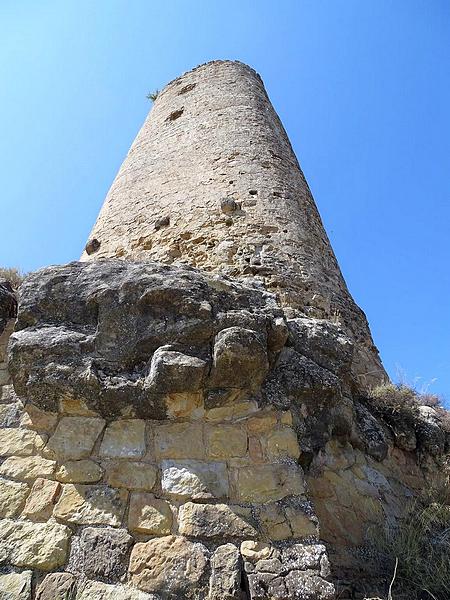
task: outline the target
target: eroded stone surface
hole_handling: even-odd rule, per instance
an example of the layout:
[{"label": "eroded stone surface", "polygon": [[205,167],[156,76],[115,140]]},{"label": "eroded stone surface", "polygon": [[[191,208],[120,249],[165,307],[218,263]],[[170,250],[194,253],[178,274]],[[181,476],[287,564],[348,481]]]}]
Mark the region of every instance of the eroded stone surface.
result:
[{"label": "eroded stone surface", "polygon": [[207,559],[208,553],[205,547],[199,543],[193,543],[182,537],[168,536],[143,543],[139,543],[134,546],[131,556],[129,570],[131,584],[146,592],[155,593],[161,592],[171,598],[184,598],[193,600],[201,596],[201,590],[206,587]]},{"label": "eroded stone surface", "polygon": [[151,494],[143,493],[132,493],[130,500],[128,523],[130,530],[141,533],[156,535],[166,535],[171,533],[173,517],[172,510],[169,503],[164,500],[156,498]]},{"label": "eroded stone surface", "polygon": [[179,532],[187,536],[208,538],[212,539],[217,538],[242,538],[257,537],[257,532],[251,522],[250,510],[245,518],[243,509],[223,504],[207,505],[209,504],[197,504],[190,502],[180,507],[179,514]]},{"label": "eroded stone surface", "polygon": [[229,496],[229,486],[227,469],[225,463],[213,462],[209,463],[190,460],[192,461],[162,461],[162,488],[165,493],[178,497],[205,498],[211,497],[218,498],[223,498]]},{"label": "eroded stone surface", "polygon": [[29,487],[24,483],[20,483],[7,480],[3,478],[0,478],[0,517],[13,517],[17,515],[24,505],[29,492]]},{"label": "eroded stone surface", "polygon": [[121,420],[115,421],[108,426],[104,434],[100,449],[100,455],[104,457],[113,458],[131,458],[142,457],[145,452],[145,421],[134,419],[132,420]]},{"label": "eroded stone surface", "polygon": [[128,494],[125,490],[117,490],[104,486],[92,486],[77,484],[65,484],[61,496],[54,508],[53,515],[58,519],[80,525],[92,525],[101,524],[114,526],[118,526],[121,524],[125,508],[125,505]]},{"label": "eroded stone surface", "polygon": [[81,535],[80,544],[82,554],[83,570],[87,577],[91,579],[96,579],[105,580],[110,582],[117,581],[123,576],[127,569],[127,564],[128,554],[133,542],[133,538],[128,534],[126,530],[120,530],[105,528],[95,528],[89,527],[84,529]]},{"label": "eroded stone surface", "polygon": [[76,578],[70,573],[59,572],[48,574],[39,585],[36,596],[36,600],[74,600],[76,591]]},{"label": "eroded stone surface", "polygon": [[60,492],[61,486],[59,482],[38,478],[34,483],[29,496],[27,499],[23,512],[24,516],[33,521],[47,521],[50,517]]},{"label": "eroded stone surface", "polygon": [[238,548],[234,545],[229,543],[218,547],[213,554],[211,558],[211,573],[209,591],[209,600],[238,600],[242,598],[241,591],[241,580],[242,560]]},{"label": "eroded stone surface", "polygon": [[63,417],[58,424],[55,432],[47,444],[47,448],[54,453],[55,457],[61,460],[67,459],[76,460],[89,457],[96,441],[104,427],[105,421],[101,419],[85,417]]},{"label": "eroded stone surface", "polygon": [[0,573],[0,600],[31,600],[31,595],[32,571],[23,571],[19,573],[12,573],[1,575]]}]

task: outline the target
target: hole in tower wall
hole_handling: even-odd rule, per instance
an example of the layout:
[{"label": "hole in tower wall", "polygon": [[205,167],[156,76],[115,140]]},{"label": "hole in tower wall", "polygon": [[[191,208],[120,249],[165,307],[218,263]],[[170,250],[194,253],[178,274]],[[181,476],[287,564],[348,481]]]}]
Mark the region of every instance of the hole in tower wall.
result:
[{"label": "hole in tower wall", "polygon": [[188,84],[181,89],[178,94],[178,95],[182,95],[187,93],[191,91],[196,87],[196,83],[190,83],[192,84]]},{"label": "hole in tower wall", "polygon": [[258,194],[258,191],[256,190],[249,190],[249,194],[253,196]]},{"label": "hole in tower wall", "polygon": [[181,107],[181,108],[177,110],[172,112],[166,119],[166,121],[170,121],[168,122],[174,121],[180,117],[183,113],[184,111],[184,107]]}]

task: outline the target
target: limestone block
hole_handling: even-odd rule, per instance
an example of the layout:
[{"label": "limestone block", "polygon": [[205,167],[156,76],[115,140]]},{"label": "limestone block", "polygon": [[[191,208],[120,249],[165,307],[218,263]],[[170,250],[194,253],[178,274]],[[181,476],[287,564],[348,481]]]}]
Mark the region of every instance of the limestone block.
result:
[{"label": "limestone block", "polygon": [[24,483],[15,482],[0,478],[0,517],[14,517],[21,511],[29,492],[29,487]]},{"label": "limestone block", "polygon": [[107,477],[108,484],[113,487],[134,489],[139,490],[150,491],[155,485],[157,474],[157,469],[153,466],[147,463],[131,461],[116,461],[106,467]]},{"label": "limestone block", "polygon": [[96,441],[103,429],[105,424],[104,419],[76,416],[72,417],[63,417],[59,422],[55,432],[48,442],[47,447],[58,459],[70,459],[75,460],[89,457]]},{"label": "limestone block", "polygon": [[48,433],[52,433],[56,425],[58,417],[55,413],[44,411],[31,403],[27,403],[24,408],[21,421],[23,427],[36,431]]},{"label": "limestone block", "polygon": [[113,584],[112,585],[95,581],[88,581],[81,585],[76,596],[76,600],[160,600],[156,596],[147,594],[143,592],[136,590],[126,586]]},{"label": "limestone block", "polygon": [[32,584],[32,571],[23,571],[19,573],[12,573],[0,575],[0,600],[31,600]]},{"label": "limestone block", "polygon": [[0,404],[0,428],[8,428],[17,427],[21,425],[21,414],[22,406],[20,402],[15,402],[11,403],[5,404]]},{"label": "limestone block", "polygon": [[106,579],[111,582],[119,580],[125,573],[127,569],[127,564],[128,554],[133,542],[133,538],[128,534],[126,530],[118,530],[107,528],[95,528],[89,527],[84,529],[81,535],[80,544],[82,555],[83,569],[86,576],[92,579]]},{"label": "limestone block", "polygon": [[100,416],[95,411],[91,410],[83,400],[69,397],[68,396],[62,398],[59,403],[59,412],[65,415],[76,416]]},{"label": "limestone block", "polygon": [[82,460],[74,461],[67,461],[61,464],[56,471],[55,478],[62,483],[96,483],[103,477],[103,469],[94,461],[87,459]]},{"label": "limestone block", "polygon": [[13,456],[6,459],[0,466],[0,475],[21,481],[32,481],[39,477],[50,478],[53,476],[56,468],[56,462],[39,456],[19,457]]},{"label": "limestone block", "polygon": [[214,538],[250,538],[258,535],[256,530],[250,522],[251,518],[250,511],[244,516],[242,508],[238,507],[229,506],[225,504],[197,504],[189,502],[180,507],[179,514],[179,532],[183,535],[195,537]]},{"label": "limestone block", "polygon": [[106,429],[100,448],[100,455],[104,457],[115,458],[137,458],[142,457],[145,453],[145,421],[138,419],[125,419],[112,422]]},{"label": "limestone block", "polygon": [[56,518],[71,523],[82,525],[109,525],[117,527],[121,524],[128,494],[125,490],[117,490],[104,486],[92,486],[84,485],[64,484],[62,494],[54,509],[53,514]]},{"label": "limestone block", "polygon": [[270,431],[276,427],[277,423],[277,416],[275,412],[267,412],[250,418],[247,422],[247,426],[249,433],[254,434],[264,433],[265,432]]},{"label": "limestone block", "polygon": [[215,462],[210,463],[195,461],[169,461],[162,461],[162,490],[167,494],[182,498],[191,498],[195,499],[206,498],[223,498],[229,496],[229,486],[227,469],[225,463]]},{"label": "limestone block", "polygon": [[182,537],[169,536],[152,540],[145,543],[139,543],[134,546],[131,556],[129,569],[130,581],[132,585],[146,592],[172,596],[174,598],[184,598],[188,600],[193,600],[202,596],[201,591],[204,585],[203,580],[208,564],[207,558],[208,552],[201,543],[193,543]]},{"label": "limestone block", "polygon": [[217,426],[210,426],[206,428],[205,434],[205,438],[207,446],[207,452],[210,457],[215,458],[224,459],[232,457],[244,457],[247,451],[247,435],[244,429],[238,425],[224,425]]},{"label": "limestone block", "polygon": [[200,389],[207,365],[205,361],[194,356],[190,356],[178,351],[171,350],[169,346],[162,346],[156,350],[152,357],[149,374],[147,378],[147,383],[150,388],[155,388],[160,392],[170,393],[177,392],[195,392]]},{"label": "limestone block", "polygon": [[50,517],[53,511],[54,506],[57,500],[61,487],[61,483],[41,478],[38,478],[34,483],[30,494],[27,499],[23,512],[24,516],[33,521],[47,521]]},{"label": "limestone block", "polygon": [[156,498],[151,494],[145,493],[132,493],[130,500],[129,515],[128,519],[129,529],[136,532],[154,535],[167,535],[171,532],[173,517],[171,508],[169,503],[164,500]]},{"label": "limestone block", "polygon": [[283,427],[285,428],[274,430],[267,434],[266,441],[267,453],[270,458],[290,457],[294,459],[298,459],[300,455],[300,450],[296,434],[290,427]]},{"label": "limestone block", "polygon": [[213,422],[228,421],[243,418],[258,411],[258,404],[254,401],[247,401],[245,402],[239,402],[235,404],[231,404],[226,406],[220,406],[206,411],[205,416],[205,420]]},{"label": "limestone block", "polygon": [[314,572],[308,571],[304,572],[293,570],[287,574],[284,580],[286,586],[286,590],[289,598],[301,598],[305,600],[335,600],[335,589],[333,584],[327,581]]},{"label": "limestone block", "polygon": [[302,469],[297,465],[281,464],[261,465],[257,465],[250,467],[244,467],[236,470],[235,478],[236,480],[236,496],[238,501],[263,503],[271,501],[279,500],[289,495],[299,495],[303,494],[305,490]]},{"label": "limestone block", "polygon": [[294,506],[288,506],[286,509],[286,516],[292,531],[292,536],[295,538],[300,538],[312,536],[317,536],[319,532],[318,531],[317,523],[303,511],[301,509]]},{"label": "limestone block", "polygon": [[41,436],[36,432],[25,429],[3,429],[1,435],[0,456],[10,456],[14,455],[19,456],[30,456],[38,452],[45,444],[46,438]]},{"label": "limestone block", "polygon": [[234,545],[230,543],[218,547],[215,551],[211,558],[211,573],[208,600],[239,600],[241,597],[241,571],[242,567],[240,554],[238,548]]},{"label": "limestone block", "polygon": [[262,560],[270,558],[273,552],[273,547],[269,544],[264,542],[260,542],[252,540],[246,540],[241,543],[240,548],[241,555],[246,559],[252,562],[256,562]]},{"label": "limestone block", "polygon": [[204,458],[205,452],[204,450],[202,425],[198,423],[171,423],[162,425],[155,428],[155,451],[157,456],[161,458],[183,459],[187,458],[196,459],[200,459]]},{"label": "limestone block", "polygon": [[74,600],[76,591],[76,581],[74,576],[71,573],[59,572],[47,574],[37,589],[36,600]]},{"label": "limestone block", "polygon": [[55,523],[34,523],[27,521],[13,521],[5,519],[0,521],[0,559],[10,563],[15,566],[46,570],[52,570],[64,564],[67,559],[71,532],[69,528],[63,525]]}]

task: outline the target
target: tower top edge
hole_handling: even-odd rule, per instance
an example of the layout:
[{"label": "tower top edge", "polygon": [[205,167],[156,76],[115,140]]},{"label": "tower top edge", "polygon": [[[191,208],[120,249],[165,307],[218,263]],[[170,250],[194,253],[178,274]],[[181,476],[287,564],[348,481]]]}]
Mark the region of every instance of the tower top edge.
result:
[{"label": "tower top edge", "polygon": [[163,87],[159,93],[159,97],[170,88],[177,84],[189,75],[200,71],[209,69],[223,65],[224,66],[233,66],[237,68],[250,73],[262,83],[262,78],[256,70],[247,64],[238,60],[224,59],[218,59],[210,61],[198,65],[190,70],[184,72],[180,75],[170,81]]}]

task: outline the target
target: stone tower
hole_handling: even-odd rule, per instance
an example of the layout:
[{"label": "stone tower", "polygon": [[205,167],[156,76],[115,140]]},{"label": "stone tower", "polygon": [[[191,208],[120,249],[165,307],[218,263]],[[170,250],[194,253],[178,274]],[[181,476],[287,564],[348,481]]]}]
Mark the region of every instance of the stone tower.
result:
[{"label": "stone tower", "polygon": [[372,383],[385,376],[364,315],[351,298],[325,231],[309,188],[282,124],[269,99],[260,76],[251,68],[240,62],[215,61],[198,67],[171,82],[159,94],[149,115],[135,140],[110,189],[81,260],[117,257],[189,265],[199,269],[239,278],[251,278],[262,281],[268,289],[278,294],[282,305],[298,309],[309,316],[339,320],[356,343],[353,371],[361,384]]}]

